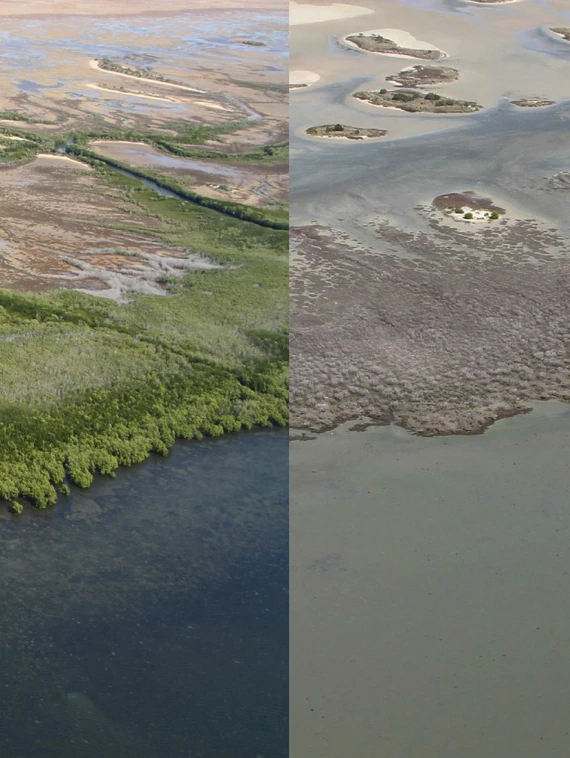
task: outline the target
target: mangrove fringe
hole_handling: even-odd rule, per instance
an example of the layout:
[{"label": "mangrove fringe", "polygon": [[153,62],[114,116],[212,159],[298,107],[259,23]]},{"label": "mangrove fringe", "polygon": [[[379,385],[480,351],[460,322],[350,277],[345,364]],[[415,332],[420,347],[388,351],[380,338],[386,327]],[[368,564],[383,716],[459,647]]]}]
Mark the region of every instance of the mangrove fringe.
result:
[{"label": "mangrove fringe", "polygon": [[136,168],[115,159],[98,154],[76,145],[71,145],[68,149],[69,153],[92,166],[97,167],[105,165],[127,172],[139,178],[151,181],[163,189],[173,192],[181,199],[237,219],[275,230],[286,230],[290,227],[287,222],[270,218],[263,209],[258,209],[236,203],[228,202],[205,197],[182,187],[179,183],[172,179]]},{"label": "mangrove fringe", "polygon": [[14,511],[21,512],[20,497],[40,509],[55,503],[59,492],[67,492],[69,484],[84,488],[90,487],[95,473],[113,476],[119,466],[128,466],[144,460],[152,453],[166,456],[176,439],[201,439],[204,435],[212,437],[258,426],[286,426],[288,418],[286,381],[275,364],[239,374],[215,366],[191,365],[187,371],[161,380],[157,378],[138,381],[122,389],[103,389],[88,391],[55,407],[38,410],[11,409],[0,413],[0,498],[12,502]]}]

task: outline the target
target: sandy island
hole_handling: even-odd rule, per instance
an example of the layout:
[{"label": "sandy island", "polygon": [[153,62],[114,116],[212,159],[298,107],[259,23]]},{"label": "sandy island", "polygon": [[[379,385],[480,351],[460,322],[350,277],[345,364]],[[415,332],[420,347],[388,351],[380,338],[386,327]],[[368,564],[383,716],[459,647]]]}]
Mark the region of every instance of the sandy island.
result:
[{"label": "sandy island", "polygon": [[447,217],[457,221],[470,223],[495,221],[506,215],[506,210],[498,206],[489,198],[478,197],[473,191],[468,190],[461,193],[450,193],[438,196],[433,201],[433,206]]},{"label": "sandy island", "polygon": [[540,98],[525,98],[511,101],[511,104],[523,108],[531,108],[546,107],[551,106],[556,104],[556,101]]},{"label": "sandy island", "polygon": [[429,42],[416,39],[414,36],[404,30],[387,28],[370,30],[349,34],[341,38],[341,43],[357,51],[402,58],[408,58],[413,57],[434,60],[439,60],[449,55]]},{"label": "sandy island", "polygon": [[444,97],[434,92],[425,92],[400,88],[395,90],[384,89],[372,91],[359,91],[353,94],[354,98],[374,106],[400,110],[410,113],[452,114],[461,113],[471,113],[481,110],[482,106],[473,101],[467,101]]},{"label": "sandy island", "polygon": [[183,102],[180,100],[172,97],[153,95],[123,90],[116,88],[109,88],[93,83],[88,83],[86,86],[93,89],[114,94],[136,97],[174,103],[178,104]]},{"label": "sandy island", "polygon": [[546,31],[549,33],[549,36],[558,40],[566,42],[570,42],[570,27],[547,27]]},{"label": "sandy island", "polygon": [[360,6],[335,3],[328,6],[321,6],[297,3],[293,0],[289,6],[289,26],[339,20],[375,13],[375,11],[365,7]]},{"label": "sandy island", "polygon": [[91,68],[103,73],[128,78],[140,82],[146,82],[155,85],[165,87],[169,87],[191,92],[195,94],[206,94],[206,91],[194,88],[184,85],[147,78],[110,70],[101,67],[96,59],[89,60],[89,65]]},{"label": "sandy island", "polygon": [[439,85],[457,81],[459,77],[459,70],[452,68],[432,65],[420,64],[418,65],[410,66],[403,69],[396,74],[387,76],[386,81],[399,86],[411,88],[438,84]]},{"label": "sandy island", "polygon": [[306,88],[316,83],[321,79],[320,75],[314,72],[306,70],[289,71],[289,85],[290,89],[301,89]]},{"label": "sandy island", "polygon": [[329,124],[310,127],[304,131],[309,136],[324,139],[332,139],[336,141],[342,140],[355,141],[360,141],[374,139],[380,139],[386,135],[387,131],[383,129],[356,127],[348,125],[338,124]]}]

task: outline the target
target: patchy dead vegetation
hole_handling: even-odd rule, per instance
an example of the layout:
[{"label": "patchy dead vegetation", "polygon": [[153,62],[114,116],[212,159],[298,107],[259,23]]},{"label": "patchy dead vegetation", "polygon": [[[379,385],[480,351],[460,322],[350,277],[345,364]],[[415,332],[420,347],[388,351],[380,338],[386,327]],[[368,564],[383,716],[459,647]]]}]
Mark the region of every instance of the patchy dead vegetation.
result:
[{"label": "patchy dead vegetation", "polygon": [[421,435],[479,432],[499,417],[519,412],[535,399],[570,399],[570,264],[562,237],[535,221],[514,221],[502,226],[486,227],[477,232],[446,228],[427,207],[417,209],[429,221],[430,233],[406,233],[386,222],[375,225],[376,249],[365,249],[344,236],[319,227],[307,226],[293,230],[292,303],[292,426],[318,431],[364,415],[382,422],[393,421]]}]

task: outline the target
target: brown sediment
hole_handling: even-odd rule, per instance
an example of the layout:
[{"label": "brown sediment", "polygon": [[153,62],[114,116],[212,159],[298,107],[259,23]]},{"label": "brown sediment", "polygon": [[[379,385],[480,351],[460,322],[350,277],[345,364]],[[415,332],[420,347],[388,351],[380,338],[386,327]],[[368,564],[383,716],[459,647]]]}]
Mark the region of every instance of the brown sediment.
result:
[{"label": "brown sediment", "polygon": [[[323,227],[309,226],[292,229],[291,302],[291,352],[295,357],[291,370],[291,424],[296,430],[316,433],[336,428],[340,424],[365,418],[379,425],[394,423],[420,436],[481,433],[498,419],[527,412],[534,401],[554,399],[570,402],[570,354],[566,347],[570,308],[566,292],[570,287],[570,271],[563,255],[567,245],[563,236],[531,219],[513,219],[506,225],[485,224],[473,229],[442,227],[433,206],[424,209],[430,233],[406,232],[384,222],[375,227],[375,245],[371,249]],[[484,207],[499,207],[483,198]]]}]

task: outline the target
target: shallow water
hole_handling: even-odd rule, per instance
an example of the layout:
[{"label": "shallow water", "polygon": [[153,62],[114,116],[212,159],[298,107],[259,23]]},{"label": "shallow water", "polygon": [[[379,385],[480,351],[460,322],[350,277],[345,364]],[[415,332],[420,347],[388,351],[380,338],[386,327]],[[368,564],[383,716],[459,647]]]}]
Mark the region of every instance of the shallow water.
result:
[{"label": "shallow water", "polygon": [[148,145],[118,143],[110,142],[98,142],[94,147],[96,152],[100,152],[104,154],[135,165],[170,169],[174,169],[191,174],[198,174],[210,176],[218,176],[231,179],[238,179],[247,173],[247,169],[240,168],[215,162],[176,157],[164,153]]},{"label": "shallow water", "polygon": [[[570,151],[564,139],[570,117],[570,103],[564,103],[548,109],[522,110],[507,104],[476,114],[454,128],[440,126],[441,131],[403,139],[360,144],[332,145],[327,141],[297,139],[293,143],[291,168],[292,216],[295,225],[316,221],[357,234],[364,220],[392,214],[398,217],[398,223],[410,229],[418,229],[421,222],[414,208],[419,203],[430,203],[437,194],[468,189],[479,190],[510,201],[521,218],[537,218],[551,226],[555,225],[566,232],[569,228],[565,193],[548,190],[547,182],[556,172],[570,170]],[[362,126],[379,126],[378,122],[361,120]],[[303,118],[298,105],[293,111],[293,117]],[[332,100],[332,93],[322,92],[320,98]]]},{"label": "shallow water", "polygon": [[293,756],[424,758],[480,758],[484,756],[532,758],[567,754],[570,747],[567,704],[570,669],[567,658],[570,629],[567,600],[570,589],[570,510],[568,506],[568,460],[570,453],[570,408],[560,403],[539,403],[533,413],[498,423],[479,437],[415,438],[399,428],[383,427],[355,433],[344,427],[310,442],[293,442],[291,452],[291,728]]},{"label": "shallow water", "polygon": [[214,756],[218,757],[285,756],[287,744],[287,481],[288,441],[284,431],[244,434],[206,443],[178,445],[167,459],[156,458],[119,474],[116,480],[99,480],[89,492],[77,493],[50,513],[27,511],[20,520],[6,515],[0,520],[2,594],[0,603],[3,631],[0,646],[0,755],[15,758],[69,756],[75,758]]}]

